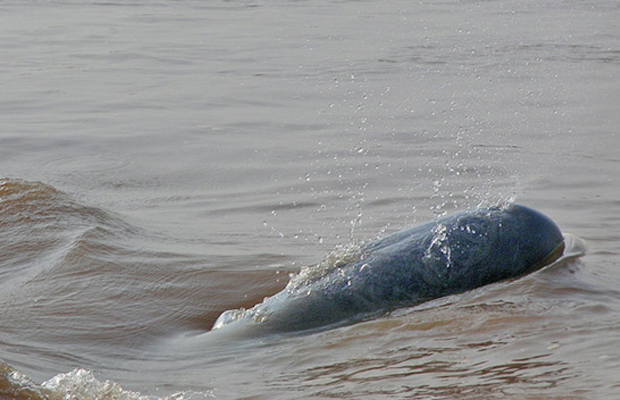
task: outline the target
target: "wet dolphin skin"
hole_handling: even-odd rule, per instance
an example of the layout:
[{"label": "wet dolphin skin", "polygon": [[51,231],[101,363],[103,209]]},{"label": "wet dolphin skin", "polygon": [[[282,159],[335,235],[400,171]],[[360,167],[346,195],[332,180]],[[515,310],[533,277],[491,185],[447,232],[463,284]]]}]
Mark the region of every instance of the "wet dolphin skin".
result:
[{"label": "wet dolphin skin", "polygon": [[481,208],[465,211],[396,233],[362,247],[359,259],[346,265],[335,267],[315,278],[292,280],[285,289],[233,319],[225,312],[216,323],[216,328],[232,323],[243,323],[266,331],[285,332],[301,331],[351,323],[399,308],[412,306],[433,299],[470,290],[488,284],[524,275],[552,262],[562,254],[564,243],[561,231],[551,219],[528,207],[513,204],[506,207]]}]

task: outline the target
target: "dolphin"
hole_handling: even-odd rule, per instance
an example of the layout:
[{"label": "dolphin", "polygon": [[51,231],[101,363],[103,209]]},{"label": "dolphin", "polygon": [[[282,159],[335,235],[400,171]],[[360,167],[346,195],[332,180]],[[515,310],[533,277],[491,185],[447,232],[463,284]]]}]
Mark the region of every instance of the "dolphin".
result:
[{"label": "dolphin", "polygon": [[300,274],[289,282],[286,288],[248,310],[230,310],[223,313],[214,324],[213,331],[233,325],[241,325],[263,332],[289,333],[324,329],[353,323],[405,307],[411,307],[430,300],[467,291],[496,282],[519,277],[537,270],[559,258],[564,250],[564,238],[558,226],[549,218],[536,210],[517,204],[467,210],[398,232],[362,246],[354,259],[346,263],[337,263],[314,274]]}]

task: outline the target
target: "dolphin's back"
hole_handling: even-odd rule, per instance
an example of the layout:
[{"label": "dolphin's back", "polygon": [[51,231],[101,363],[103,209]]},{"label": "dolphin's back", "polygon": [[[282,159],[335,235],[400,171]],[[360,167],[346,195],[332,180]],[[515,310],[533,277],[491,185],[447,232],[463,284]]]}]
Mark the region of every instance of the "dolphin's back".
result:
[{"label": "dolphin's back", "polygon": [[353,322],[381,313],[403,307],[412,306],[431,299],[462,292],[491,283],[520,276],[544,265],[562,253],[563,237],[558,227],[549,218],[534,210],[520,205],[512,205],[505,208],[481,208],[462,212],[391,235],[364,246],[359,260],[333,270],[319,279],[287,286],[283,291],[269,298],[249,311],[261,316],[258,324],[272,331],[296,331]]}]

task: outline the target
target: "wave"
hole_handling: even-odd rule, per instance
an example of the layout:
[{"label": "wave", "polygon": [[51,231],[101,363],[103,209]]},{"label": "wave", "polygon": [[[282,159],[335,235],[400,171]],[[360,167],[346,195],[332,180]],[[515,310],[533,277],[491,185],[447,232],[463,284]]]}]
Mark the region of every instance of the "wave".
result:
[{"label": "wave", "polygon": [[[203,255],[178,251],[175,240],[128,222],[125,217],[95,206],[84,204],[78,199],[47,184],[0,177],[0,399],[87,399],[92,397],[66,397],[89,386],[95,394],[108,389],[124,394],[112,398],[156,398],[122,391],[114,382],[97,382],[90,371],[95,371],[122,383],[140,381],[143,363],[150,363],[150,356],[161,353],[160,343],[162,339],[184,332],[207,331],[221,312],[235,304],[254,304],[267,294],[280,290],[284,282],[278,284],[276,270],[229,270],[239,258],[212,257],[208,251]],[[184,392],[172,400],[212,397]],[[137,366],[131,371],[119,370],[128,364]],[[58,387],[64,381],[73,389]],[[37,385],[51,376],[56,377]]]},{"label": "wave", "polygon": [[69,372],[59,374],[40,384],[36,383],[27,376],[0,361],[0,398],[6,398],[16,400],[96,400],[105,399],[128,400],[210,400],[215,398],[213,392],[183,391],[164,397],[157,397],[143,394],[139,392],[124,389],[117,383],[109,380],[101,381],[96,378],[93,372],[82,368],[77,368]]}]

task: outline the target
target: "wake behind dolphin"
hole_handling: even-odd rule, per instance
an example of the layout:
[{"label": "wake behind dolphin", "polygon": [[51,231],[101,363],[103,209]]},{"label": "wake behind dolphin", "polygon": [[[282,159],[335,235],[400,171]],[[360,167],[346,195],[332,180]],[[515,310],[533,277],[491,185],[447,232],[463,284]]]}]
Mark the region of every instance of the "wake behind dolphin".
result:
[{"label": "wake behind dolphin", "polygon": [[223,313],[212,328],[217,329],[234,325],[269,332],[293,332],[348,324],[400,308],[413,306],[432,299],[463,292],[492,283],[524,275],[551,263],[563,255],[564,241],[561,231],[551,219],[528,207],[513,204],[506,207],[481,208],[465,211],[396,233],[363,246],[355,257],[342,265],[337,265],[314,275],[310,274],[291,279],[286,288],[248,310],[230,310]]}]

